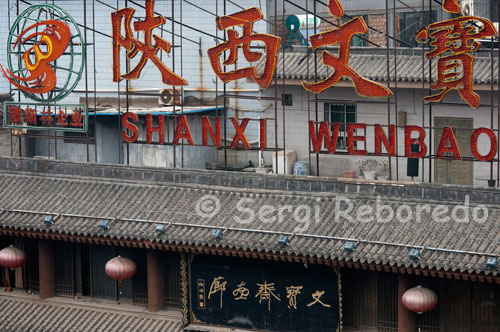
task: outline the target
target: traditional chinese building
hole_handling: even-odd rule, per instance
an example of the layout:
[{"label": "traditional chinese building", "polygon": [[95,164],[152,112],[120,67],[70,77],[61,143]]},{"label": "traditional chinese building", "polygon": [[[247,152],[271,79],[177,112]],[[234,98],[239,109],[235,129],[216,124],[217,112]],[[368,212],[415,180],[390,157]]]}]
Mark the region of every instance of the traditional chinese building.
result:
[{"label": "traditional chinese building", "polygon": [[[43,110],[38,110],[38,126],[53,120],[55,130],[46,136],[30,131],[14,138],[11,149],[15,155],[70,160],[167,167],[242,169],[248,166],[271,166],[278,158],[272,156],[276,151],[286,149],[295,156],[288,161],[293,169],[294,160],[307,163],[309,175],[343,176],[344,171],[354,170],[363,177],[364,161],[370,159],[379,177],[395,180],[409,180],[405,140],[405,126],[417,126],[424,129],[427,154],[421,156],[417,179],[426,182],[465,184],[478,186],[497,185],[499,169],[496,154],[486,162],[475,157],[470,143],[475,129],[490,127],[492,135],[498,125],[497,58],[494,51],[497,44],[488,40],[496,26],[498,12],[492,2],[460,3],[470,17],[490,19],[492,30],[478,33],[466,43],[481,42],[484,46],[456,53],[458,57],[468,57],[470,82],[465,99],[451,85],[439,103],[424,99],[440,89],[430,89],[430,84],[436,84],[439,56],[432,53],[425,39],[433,39],[432,35],[417,34],[425,27],[460,15],[436,5],[410,1],[386,7],[385,2],[375,2],[370,10],[353,1],[340,2],[344,11],[332,13],[324,4],[286,2],[275,8],[273,2],[247,13],[237,6],[224,9],[216,4],[204,11],[189,4],[173,13],[184,22],[182,34],[174,35],[182,46],[179,52],[165,46],[156,50],[174,56],[167,65],[155,58],[138,62],[133,73],[114,83],[125,70],[117,52],[127,52],[128,42],[139,42],[130,35],[116,37],[118,47],[103,55],[88,48],[89,65],[113,80],[94,80],[91,73],[76,85],[76,91],[66,97],[90,109],[86,132],[73,132],[84,122],[74,121],[72,113],[43,115]],[[355,21],[341,30],[350,33],[351,44],[343,56],[358,86],[353,85],[347,72],[322,86],[314,85],[332,76],[334,63],[325,64],[321,51],[325,49],[335,56],[337,47],[325,44],[306,47],[313,33],[325,33],[356,16],[363,20]],[[85,14],[96,18],[86,32],[103,48],[112,36],[113,25],[109,24],[109,15],[98,14],[116,9],[115,30],[123,23],[117,17],[134,19],[134,12],[120,12],[117,7],[94,3],[97,14],[77,6],[71,9],[78,15]],[[234,52],[224,66],[237,69],[223,74],[220,55],[234,47],[230,42],[222,43],[225,30],[244,27],[256,32],[248,36],[250,43],[267,43],[266,54],[248,50],[241,56]],[[339,123],[335,153],[331,157],[324,142],[316,149],[313,145],[309,123],[311,121],[328,123],[332,132],[334,123]],[[196,22],[200,15],[210,17],[214,11],[240,14],[248,23],[238,25],[228,19],[219,24],[203,23],[207,30],[203,34]],[[204,115],[221,120],[221,142],[217,144],[210,140],[204,145],[201,119]],[[152,84],[163,72],[171,76],[176,65],[184,74],[187,85],[177,85],[177,89],[158,89]],[[389,125],[396,125],[394,151],[390,153],[383,147],[378,155],[375,145],[375,125],[381,125],[384,135],[389,135]],[[452,126],[461,161],[448,152],[438,153],[445,126]],[[353,133],[361,132],[366,141],[355,143],[371,157],[353,155],[348,148],[348,125],[366,125],[366,129],[354,128]],[[138,113],[138,136],[133,140],[123,140],[121,133],[127,128],[123,118],[124,113]],[[190,117],[192,141],[174,137],[178,114]],[[494,147],[483,132],[476,142],[477,150],[483,158]],[[240,126],[248,118],[244,133],[249,145],[233,140],[237,131],[231,118],[236,118]],[[13,121],[28,121],[29,106],[9,112]],[[289,30],[287,18],[304,19],[294,34]],[[159,117],[167,117],[163,141],[157,129]],[[167,12],[172,10],[165,1],[155,2],[156,11]],[[168,23],[159,20],[149,33],[163,30]],[[262,122],[263,118],[266,145],[262,148]],[[116,63],[115,69],[108,66],[108,54]],[[281,48],[277,48],[273,35],[281,38]],[[303,23],[315,15],[318,21]],[[148,126],[146,114],[151,114],[152,120]],[[135,10],[145,10],[145,5],[138,5]],[[60,130],[64,123],[72,130]],[[20,4],[19,12],[28,7]],[[143,22],[154,21],[153,15]],[[278,166],[273,172],[284,172]],[[214,47],[214,38],[221,43]],[[27,119],[19,118],[25,111]],[[334,86],[326,87],[338,79]],[[250,63],[255,67],[243,67]]]},{"label": "traditional chinese building", "polygon": [[36,1],[0,2],[7,19],[0,20],[0,41],[7,51],[0,54],[0,95],[5,97],[0,147],[0,285],[1,331],[228,331],[479,332],[500,331],[499,220],[500,187],[498,7],[496,1],[338,1],[292,1],[96,0]]},{"label": "traditional chinese building", "polygon": [[[474,189],[467,187],[406,184],[371,184],[333,180],[251,175],[231,172],[187,171],[2,158],[0,162],[2,189],[0,227],[2,248],[14,245],[26,252],[27,260],[23,268],[3,271],[1,284],[16,288],[10,294],[2,289],[0,300],[2,306],[16,304],[15,310],[0,325],[26,329],[34,323],[23,318],[34,305],[40,308],[41,321],[48,307],[64,309],[64,313],[34,330],[44,331],[81,317],[88,317],[81,324],[92,323],[91,315],[100,314],[102,322],[136,315],[145,324],[174,331],[174,326],[190,331],[225,330],[221,327],[247,330],[286,331],[372,331],[496,331],[499,327],[499,290],[498,268],[486,261],[498,252],[496,237],[499,195],[496,189]],[[420,315],[406,310],[401,301],[402,293],[415,286],[423,286],[438,295],[436,309]],[[134,261],[137,269],[133,278],[118,283],[103,272],[106,262],[119,254]],[[364,220],[361,210],[368,206],[375,209],[413,210],[413,214],[404,221]],[[452,208],[460,201],[467,202],[471,214],[456,213],[460,221],[453,220]],[[434,223],[435,210],[442,206],[449,207],[448,222]],[[310,221],[294,215],[308,205],[312,211]],[[212,203],[221,208],[213,213],[209,205],[200,205],[200,199],[218,199]],[[236,222],[234,218],[249,219],[250,210],[258,216],[250,223]],[[138,314],[138,306],[146,306],[151,313]],[[121,331],[128,331],[134,328],[121,325]],[[266,222],[274,217],[282,220],[272,223]],[[102,301],[111,305],[100,310]],[[76,323],[74,330],[84,329]],[[346,212],[351,203],[353,212]],[[279,212],[281,206],[291,207]]]}]

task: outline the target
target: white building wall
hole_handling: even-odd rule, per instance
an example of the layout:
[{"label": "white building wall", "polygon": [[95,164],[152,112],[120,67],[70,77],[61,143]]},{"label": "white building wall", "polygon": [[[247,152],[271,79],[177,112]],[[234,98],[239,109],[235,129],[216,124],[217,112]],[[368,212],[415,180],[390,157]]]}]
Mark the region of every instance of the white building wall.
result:
[{"label": "white building wall", "polygon": [[[279,146],[291,150],[296,150],[298,161],[310,161],[311,174],[316,175],[316,154],[309,155],[309,135],[308,120],[315,121],[315,111],[314,94],[310,94],[300,86],[286,86],[286,93],[293,95],[293,106],[285,107],[285,126],[286,141],[283,140],[283,107],[278,105],[278,134]],[[386,102],[380,101],[373,102],[368,99],[357,96],[353,88],[346,88],[334,87],[317,96],[321,100],[331,100],[330,103],[348,103],[357,105],[357,123],[388,125],[388,107]],[[444,101],[463,105],[432,105],[432,117],[472,118],[474,128],[484,127],[492,128],[491,123],[490,93],[477,91],[481,97],[482,106],[475,110],[464,103],[459,97],[457,91],[451,91]],[[428,90],[416,89],[397,89],[398,112],[407,112],[407,125],[429,126],[429,105],[423,106],[423,97],[428,94]],[[320,161],[320,176],[342,177],[344,170],[359,170],[359,162],[371,158],[381,161],[388,161],[388,157],[361,157],[336,154],[332,155],[322,154],[318,156]],[[473,172],[475,185],[485,186],[490,173],[490,163],[474,162]],[[392,158],[392,178],[404,181],[411,180],[406,174],[406,158]],[[374,152],[374,128],[369,126],[366,133],[367,150],[370,154]],[[398,154],[404,156],[404,128],[399,128],[397,132]],[[426,158],[424,168],[420,162],[420,175],[418,181],[429,181],[429,162]],[[483,155],[489,151],[489,141],[485,136],[481,136],[479,143],[479,150]],[[274,118],[274,102],[268,102],[263,107],[268,107],[262,117]],[[324,121],[324,101],[319,101],[318,106],[318,121]],[[390,109],[390,124],[397,124],[394,102]],[[426,142],[429,153],[435,154],[434,141],[430,147],[429,131],[427,130]],[[275,132],[273,126],[268,126],[268,141],[274,143]],[[266,163],[270,163],[272,158],[270,153],[264,153]],[[493,128],[498,128],[496,107]],[[270,89],[266,93],[269,97],[275,93]],[[434,182],[434,162],[431,177]],[[494,175],[497,171],[497,166],[495,162]],[[425,113],[425,124],[421,122]],[[357,149],[364,149],[362,143]],[[497,100],[497,93],[495,93],[494,99]],[[396,169],[396,159],[398,164]]]}]

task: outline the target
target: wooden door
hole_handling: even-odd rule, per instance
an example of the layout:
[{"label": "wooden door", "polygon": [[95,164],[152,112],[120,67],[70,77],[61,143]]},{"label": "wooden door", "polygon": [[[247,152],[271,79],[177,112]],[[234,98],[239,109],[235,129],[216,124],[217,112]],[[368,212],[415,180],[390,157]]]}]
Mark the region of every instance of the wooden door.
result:
[{"label": "wooden door", "polygon": [[[462,158],[465,157],[472,157],[472,154],[470,146],[470,140],[473,130],[473,118],[454,118],[434,117],[434,127],[439,129],[434,129],[434,155],[437,152],[443,131],[444,126],[452,126]],[[436,159],[434,165],[434,174],[436,183],[456,184],[465,185],[473,185],[473,162],[469,161],[460,161],[452,159]],[[452,156],[450,153],[448,156]]]}]

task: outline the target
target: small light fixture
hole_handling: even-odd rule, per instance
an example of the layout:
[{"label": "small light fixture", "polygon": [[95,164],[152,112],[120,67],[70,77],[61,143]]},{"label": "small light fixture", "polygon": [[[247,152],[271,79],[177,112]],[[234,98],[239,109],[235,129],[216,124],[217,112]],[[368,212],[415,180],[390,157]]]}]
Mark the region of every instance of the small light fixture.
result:
[{"label": "small light fixture", "polygon": [[157,224],[155,228],[155,232],[158,233],[165,233],[166,231],[166,226],[162,224]]},{"label": "small light fixture", "polygon": [[421,251],[418,249],[411,249],[409,254],[409,258],[414,261],[417,261],[421,259]]},{"label": "small light fixture", "polygon": [[43,222],[47,225],[53,225],[54,223],[54,216],[52,215],[45,215],[43,218]]},{"label": "small light fixture", "polygon": [[213,230],[211,235],[213,239],[217,240],[221,239],[223,235],[223,231],[220,229],[215,229]]},{"label": "small light fixture", "polygon": [[290,240],[288,236],[286,235],[280,235],[278,239],[278,243],[281,245],[285,246],[290,244]]},{"label": "small light fixture", "polygon": [[488,257],[487,260],[486,264],[488,269],[497,269],[499,265],[499,261],[498,257]]},{"label": "small light fixture", "polygon": [[347,252],[354,252],[356,248],[356,244],[354,242],[350,241],[346,241],[344,244],[344,250]]},{"label": "small light fixture", "polygon": [[104,230],[109,230],[110,226],[110,224],[109,220],[106,220],[104,219],[100,221],[99,227]]}]

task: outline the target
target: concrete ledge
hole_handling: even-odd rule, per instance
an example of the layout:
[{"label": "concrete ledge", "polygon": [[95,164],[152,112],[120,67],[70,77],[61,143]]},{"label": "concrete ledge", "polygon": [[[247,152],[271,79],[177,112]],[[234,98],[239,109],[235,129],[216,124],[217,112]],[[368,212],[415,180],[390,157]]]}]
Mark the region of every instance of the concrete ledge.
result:
[{"label": "concrete ledge", "polygon": [[252,173],[202,170],[153,168],[123,165],[109,164],[80,163],[74,162],[9,157],[0,157],[0,171],[11,172],[23,172],[33,174],[60,175],[135,181],[150,181],[162,183],[191,184],[198,184],[207,186],[275,190],[291,192],[330,192],[388,196],[425,199],[445,201],[453,201],[464,202],[467,196],[471,203],[492,204],[500,204],[500,190],[496,188],[481,188],[465,186],[407,182],[381,181],[338,178],[314,177],[300,177],[269,174],[261,175]]},{"label": "concrete ledge", "polygon": [[190,324],[183,329],[187,332],[264,332],[266,331],[259,330],[243,329],[228,327],[213,326],[209,325],[199,324]]}]

